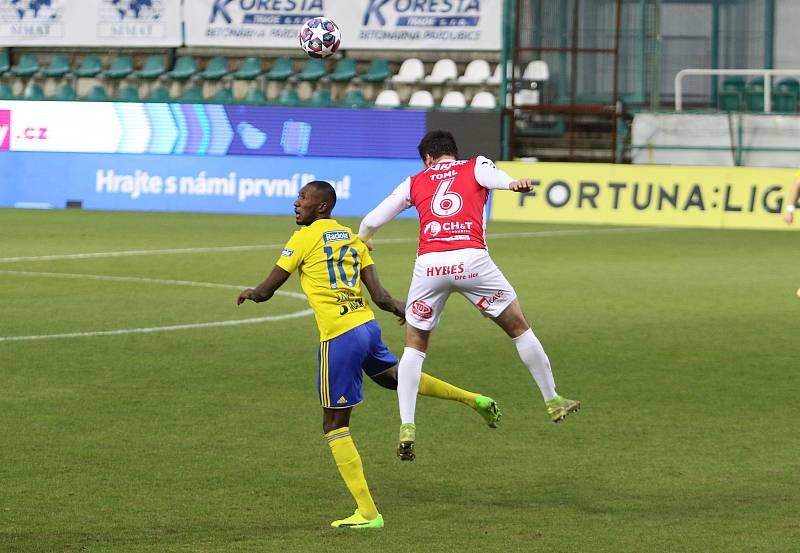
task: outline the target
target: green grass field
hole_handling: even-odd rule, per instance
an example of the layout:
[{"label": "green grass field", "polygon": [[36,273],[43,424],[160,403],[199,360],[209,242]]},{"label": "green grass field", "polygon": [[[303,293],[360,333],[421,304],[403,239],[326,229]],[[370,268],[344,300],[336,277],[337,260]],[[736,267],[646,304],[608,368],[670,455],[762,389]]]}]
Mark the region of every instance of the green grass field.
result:
[{"label": "green grass field", "polygon": [[[421,398],[418,404],[418,460],[403,464],[393,456],[399,421],[395,394],[366,382],[364,404],[354,410],[351,428],[386,529],[371,532],[333,531],[327,525],[354,508],[321,435],[321,413],[315,393],[317,332],[313,317],[143,333],[0,341],[0,552],[15,552],[439,552],[466,551],[580,553],[667,552],[788,552],[800,549],[797,500],[800,478],[797,335],[800,328],[800,241],[796,233],[689,230],[647,230],[492,223],[491,254],[514,286],[552,361],[560,393],[583,400],[583,410],[557,426],[547,421],[539,393],[508,339],[461,298],[452,296],[428,356],[425,370],[455,384],[495,397],[505,413],[499,430],[488,430],[478,416],[460,404]],[[289,217],[0,210],[0,337],[86,333],[279,316],[307,309],[304,301],[283,295],[266,304],[234,306],[239,287],[260,282],[295,226]],[[403,298],[414,260],[416,222],[398,220],[381,231],[374,255],[385,286]],[[399,354],[404,330],[388,314],[377,313],[388,345]],[[207,249],[119,256],[29,258],[69,254],[195,248]],[[296,276],[284,288],[299,292]],[[161,280],[219,284],[210,287]]]}]

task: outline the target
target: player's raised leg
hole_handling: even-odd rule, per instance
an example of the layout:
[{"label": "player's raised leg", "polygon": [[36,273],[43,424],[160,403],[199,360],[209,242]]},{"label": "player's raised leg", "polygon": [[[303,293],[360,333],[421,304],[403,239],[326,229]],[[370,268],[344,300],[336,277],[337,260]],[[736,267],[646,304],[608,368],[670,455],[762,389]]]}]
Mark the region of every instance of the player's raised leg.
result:
[{"label": "player's raised leg", "polygon": [[549,359],[540,342],[533,332],[525,318],[517,299],[515,299],[497,316],[492,319],[512,338],[521,360],[528,368],[539,388],[546,405],[547,414],[553,422],[558,422],[564,419],[568,414],[578,411],[581,405],[579,401],[563,398],[557,394],[555,384]]}]

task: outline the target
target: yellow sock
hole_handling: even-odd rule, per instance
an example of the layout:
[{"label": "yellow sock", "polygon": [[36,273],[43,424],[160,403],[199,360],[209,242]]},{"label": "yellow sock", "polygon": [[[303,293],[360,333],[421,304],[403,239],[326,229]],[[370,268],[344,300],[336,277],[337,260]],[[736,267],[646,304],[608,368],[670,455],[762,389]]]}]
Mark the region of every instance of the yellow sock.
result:
[{"label": "yellow sock", "polygon": [[430,397],[442,399],[459,401],[472,408],[476,408],[475,398],[479,395],[459,388],[422,372],[419,385],[419,394]]},{"label": "yellow sock", "polygon": [[349,427],[342,427],[325,434],[325,436],[339,471],[350,492],[356,501],[359,513],[368,520],[376,519],[378,512],[370,493],[364,474],[361,459],[350,434]]}]

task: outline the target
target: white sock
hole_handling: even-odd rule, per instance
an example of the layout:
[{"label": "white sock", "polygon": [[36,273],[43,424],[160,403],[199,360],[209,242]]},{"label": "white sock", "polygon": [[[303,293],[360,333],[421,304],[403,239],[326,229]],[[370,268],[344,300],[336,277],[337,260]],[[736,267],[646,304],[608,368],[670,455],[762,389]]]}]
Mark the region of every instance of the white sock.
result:
[{"label": "white sock", "polygon": [[545,401],[547,401],[556,397],[555,385],[549,360],[540,342],[530,327],[526,332],[519,336],[512,339],[523,362],[528,368],[539,388]]},{"label": "white sock", "polygon": [[422,366],[426,355],[424,353],[412,348],[406,347],[400,360],[398,367],[398,378],[397,393],[402,424],[414,422],[416,402],[422,370]]}]

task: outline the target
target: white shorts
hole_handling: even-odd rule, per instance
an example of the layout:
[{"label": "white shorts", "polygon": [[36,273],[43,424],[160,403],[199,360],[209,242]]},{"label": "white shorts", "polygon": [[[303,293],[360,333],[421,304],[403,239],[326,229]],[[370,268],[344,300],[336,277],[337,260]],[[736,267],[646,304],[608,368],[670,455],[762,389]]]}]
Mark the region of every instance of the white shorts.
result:
[{"label": "white shorts", "polygon": [[421,330],[430,330],[437,325],[446,302],[451,292],[458,292],[486,315],[494,318],[500,315],[516,298],[515,291],[491,258],[486,250],[478,249],[462,249],[443,252],[434,252],[422,255],[417,258],[407,299],[406,320],[408,324]]}]

